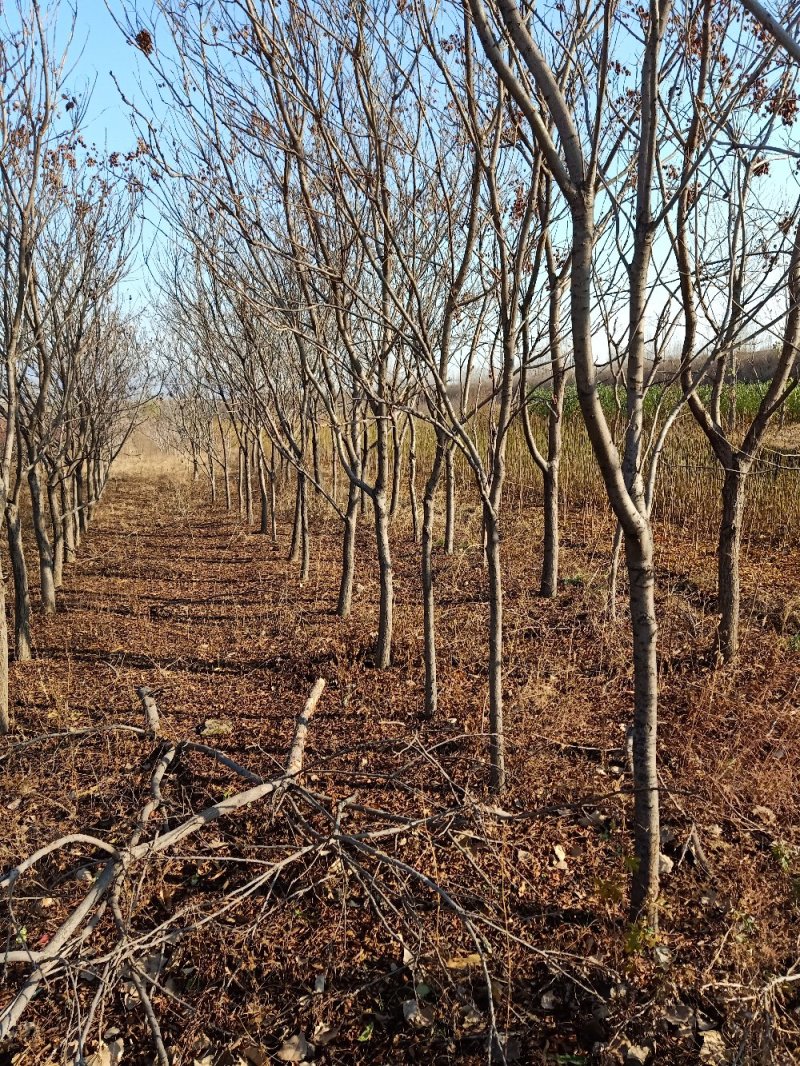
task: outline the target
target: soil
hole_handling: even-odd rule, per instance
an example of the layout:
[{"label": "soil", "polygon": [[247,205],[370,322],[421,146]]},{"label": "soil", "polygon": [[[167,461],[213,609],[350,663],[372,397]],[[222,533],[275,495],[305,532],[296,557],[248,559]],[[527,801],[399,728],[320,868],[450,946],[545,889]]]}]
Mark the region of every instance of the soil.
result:
[{"label": "soil", "polygon": [[[303,784],[319,805],[289,791],[224,818],[136,871],[123,891],[128,949],[147,973],[163,1039],[174,1063],[266,1062],[298,1033],[315,1043],[315,1063],[462,1063],[500,1061],[535,1063],[624,1063],[629,1044],[645,1049],[656,1063],[800,1062],[800,811],[800,554],[751,537],[744,569],[743,652],[734,666],[719,666],[714,653],[714,554],[686,530],[658,529],[664,874],[658,934],[628,922],[630,780],[625,749],[632,694],[624,595],[614,622],[605,607],[610,516],[581,509],[564,515],[561,587],[551,602],[537,596],[541,511],[513,493],[504,520],[509,791],[498,799],[486,791],[486,589],[475,506],[460,505],[456,552],[436,555],[441,707],[437,721],[423,720],[422,625],[417,551],[403,515],[392,528],[397,602],[393,666],[378,672],[370,659],[377,628],[378,583],[368,515],[360,523],[358,585],[351,619],[335,617],[340,527],[314,507],[311,573],[304,585],[286,559],[291,515],[282,512],[278,545],[249,529],[176,472],[142,471],[114,477],[65,581],[55,618],[35,617],[35,659],[12,667],[14,733],[0,745],[3,871],[55,838],[80,831],[124,847],[148,796],[160,742],[103,726],[143,724],[136,686],[156,689],[163,738],[201,740],[265,778],[281,774],[299,711],[317,677],[327,682],[309,733]],[[99,1005],[83,1054],[122,1038],[124,1063],[156,1062],[150,1030],[107,913],[65,970],[44,985],[0,1055],[2,1065],[73,1061],[92,1001]],[[42,948],[83,896],[99,866],[97,849],[77,843],[44,859],[20,879],[0,913],[8,947]],[[203,753],[179,750],[163,782],[164,809],[153,821],[154,834],[247,785]],[[31,966],[14,964],[1,975],[0,1010],[16,996]],[[352,840],[291,858],[304,845],[330,835],[332,821]],[[372,850],[358,847],[358,834],[386,830]],[[253,889],[253,878],[287,856],[287,865]]]}]

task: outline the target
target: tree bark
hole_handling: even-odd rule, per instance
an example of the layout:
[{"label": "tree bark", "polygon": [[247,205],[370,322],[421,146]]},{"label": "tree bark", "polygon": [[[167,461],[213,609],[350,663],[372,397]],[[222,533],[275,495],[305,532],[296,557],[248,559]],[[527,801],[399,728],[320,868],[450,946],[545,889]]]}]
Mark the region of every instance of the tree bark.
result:
[{"label": "tree bark", "polygon": [[436,715],[438,707],[438,690],[433,557],[433,535],[435,512],[435,499],[444,460],[444,445],[438,440],[432,468],[426,484],[423,499],[423,516],[421,534],[421,569],[423,612],[424,658],[425,672],[425,701],[424,712],[426,717],[431,718]]},{"label": "tree bark", "polygon": [[419,509],[417,496],[416,483],[417,458],[416,449],[416,428],[413,415],[409,415],[408,486],[412,523],[412,535],[414,543],[418,543],[420,539]]},{"label": "tree bark", "polygon": [[53,536],[53,576],[55,589],[58,590],[63,585],[63,573],[65,548],[64,529],[64,523],[60,508],[58,494],[56,487],[52,480],[48,478],[47,490]]},{"label": "tree bark", "polygon": [[[77,514],[77,519],[78,531],[81,536],[86,532],[88,523],[87,506],[83,468],[83,462],[80,460],[75,469],[75,498]],[[80,543],[79,538],[76,543]]]},{"label": "tree bark", "polygon": [[446,496],[445,517],[444,550],[447,555],[452,555],[454,547],[455,507],[455,485],[454,456],[452,446],[448,445],[445,449],[445,492]]},{"label": "tree bark", "polygon": [[393,632],[393,571],[389,535],[389,525],[385,490],[379,489],[374,492],[373,503],[380,581],[379,627],[376,651],[376,664],[380,670],[388,668],[391,662],[391,652]]},{"label": "tree bark", "polygon": [[502,680],[503,646],[503,596],[500,551],[499,523],[496,515],[488,505],[484,503],[483,513],[486,538],[486,555],[488,570],[489,604],[489,727],[490,787],[494,792],[503,792],[506,783]]},{"label": "tree bark", "polygon": [[359,505],[359,488],[354,482],[350,482],[347,510],[344,521],[340,586],[336,614],[343,619],[349,616],[352,606],[352,596],[355,567],[355,554],[356,534]]},{"label": "tree bark", "polygon": [[0,556],[0,735],[6,735],[10,730],[9,685],[9,658],[8,625],[6,609],[6,599],[4,575],[2,571],[2,561]]},{"label": "tree bark", "polygon": [[719,533],[718,556],[718,594],[720,617],[718,636],[720,654],[725,662],[730,662],[737,656],[739,644],[740,583],[739,567],[742,521],[744,508],[746,471],[742,470],[738,461],[734,459],[725,473],[722,494],[722,514]]},{"label": "tree bark", "polygon": [[543,597],[553,597],[557,591],[559,567],[559,459],[550,461],[543,477],[544,509],[544,529],[542,573],[540,590]]},{"label": "tree bark", "polygon": [[56,601],[53,550],[47,531],[46,522],[42,500],[41,486],[37,465],[32,465],[28,473],[28,480],[31,500],[32,516],[39,558],[40,584],[40,594],[44,614],[54,614],[56,610]]},{"label": "tree bark", "polygon": [[634,685],[633,760],[634,810],[634,850],[636,865],[632,884],[631,909],[634,917],[643,920],[652,928],[657,928],[657,903],[659,891],[660,832],[657,758],[657,705],[658,701],[657,636],[652,542],[649,535],[625,538],[626,558],[630,585],[629,598],[633,639]]},{"label": "tree bark", "polygon": [[62,518],[64,539],[65,562],[70,563],[74,562],[76,549],[75,538],[75,520],[73,499],[71,490],[72,480],[67,474],[62,476],[60,489]]},{"label": "tree bark", "polygon": [[31,611],[27,568],[22,539],[21,522],[17,503],[9,502],[6,506],[6,516],[9,551],[14,581],[15,607],[15,660],[19,662],[31,660],[32,655],[31,646],[30,617]]}]

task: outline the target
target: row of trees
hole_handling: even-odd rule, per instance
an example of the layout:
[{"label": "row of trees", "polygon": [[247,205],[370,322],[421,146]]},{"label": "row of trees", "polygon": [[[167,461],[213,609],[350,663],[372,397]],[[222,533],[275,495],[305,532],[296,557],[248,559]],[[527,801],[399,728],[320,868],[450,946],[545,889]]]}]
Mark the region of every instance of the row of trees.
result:
[{"label": "row of trees", "polygon": [[[0,28],[0,309],[2,440],[0,459],[0,521],[5,521],[14,591],[14,657],[18,662],[31,658],[31,597],[23,534],[22,498],[27,492],[38,560],[41,609],[53,614],[65,564],[72,559],[103,490],[111,465],[133,425],[143,384],[141,343],[130,319],[122,312],[118,292],[134,247],[142,188],[132,180],[131,166],[136,154],[100,160],[81,135],[89,99],[69,94],[68,47],[58,49],[58,24],[35,0],[6,9]],[[9,647],[4,584],[0,578],[0,734],[10,728],[8,684]]]},{"label": "row of trees", "polygon": [[[390,665],[394,592],[390,520],[400,498],[402,453],[424,593],[425,714],[435,715],[438,697],[433,552],[436,497],[445,486],[445,547],[453,545],[453,461],[457,451],[467,459],[482,508],[488,591],[489,752],[492,788],[504,788],[502,512],[506,451],[511,426],[519,419],[544,488],[541,594],[553,596],[558,583],[559,479],[565,376],[573,372],[585,426],[618,528],[615,552],[624,546],[633,669],[634,916],[656,925],[659,859],[657,626],[651,512],[659,459],[668,432],[687,408],[724,472],[719,547],[719,652],[731,661],[738,646],[740,532],[747,479],[771,421],[795,386],[800,309],[800,223],[792,133],[797,111],[796,70],[767,31],[734,2],[653,0],[644,6],[606,0],[518,6],[513,0],[428,5],[424,0],[213,1],[187,6],[160,0],[153,23],[128,10],[125,31],[153,67],[160,97],[138,111],[157,179],[156,196],[176,235],[161,311],[176,355],[174,411],[198,467],[223,468],[228,493],[228,426],[235,434],[247,510],[251,469],[259,476],[263,530],[273,534],[276,463],[296,472],[291,557],[309,570],[308,493],[321,495],[343,524],[339,613],[345,617],[352,603],[355,531],[365,501],[370,504],[381,584],[376,665]],[[780,341],[778,364],[756,415],[744,430],[723,420],[723,399],[739,347],[766,338]],[[625,395],[623,418],[612,424],[599,401],[598,368],[606,360]],[[675,342],[681,350],[674,389],[646,418],[646,398]],[[416,444],[421,430],[436,438],[429,466],[419,472]]]}]

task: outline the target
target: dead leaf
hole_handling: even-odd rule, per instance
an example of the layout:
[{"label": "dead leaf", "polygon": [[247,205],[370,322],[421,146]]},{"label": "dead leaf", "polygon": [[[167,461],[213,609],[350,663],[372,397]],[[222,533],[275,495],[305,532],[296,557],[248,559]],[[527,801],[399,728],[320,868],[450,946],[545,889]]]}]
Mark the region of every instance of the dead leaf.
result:
[{"label": "dead leaf", "polygon": [[480,966],[482,962],[480,954],[476,953],[472,953],[468,955],[450,958],[445,961],[445,965],[447,969],[455,971],[461,971]]},{"label": "dead leaf", "polygon": [[432,1025],[435,1019],[435,1014],[432,1006],[419,1004],[416,1000],[408,1000],[403,1003],[403,1012],[405,1020],[416,1027],[422,1027]]},{"label": "dead leaf", "polygon": [[102,1041],[98,1051],[87,1059],[87,1066],[117,1066],[121,1063],[124,1049],[124,1043],[121,1037],[108,1042]]},{"label": "dead leaf", "polygon": [[340,1034],[340,1030],[324,1023],[320,1023],[315,1029],[313,1033],[313,1042],[322,1046],[326,1046],[337,1038]]},{"label": "dead leaf", "polygon": [[313,1045],[309,1044],[303,1033],[297,1033],[285,1041],[276,1054],[276,1058],[284,1062],[301,1062],[306,1059],[312,1057],[314,1053]]}]

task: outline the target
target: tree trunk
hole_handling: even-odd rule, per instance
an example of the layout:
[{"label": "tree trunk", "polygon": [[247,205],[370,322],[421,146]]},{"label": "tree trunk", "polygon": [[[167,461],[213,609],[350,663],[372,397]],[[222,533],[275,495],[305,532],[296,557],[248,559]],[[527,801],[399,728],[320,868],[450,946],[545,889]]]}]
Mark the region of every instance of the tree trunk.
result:
[{"label": "tree trunk", "polygon": [[246,510],[246,521],[248,525],[252,525],[254,520],[253,502],[252,481],[251,454],[249,444],[246,439],[245,447],[243,449],[244,475]]},{"label": "tree trunk", "polygon": [[271,447],[269,481],[270,514],[271,540],[273,544],[277,544],[277,525],[276,502],[276,479],[275,446],[273,441]]},{"label": "tree trunk", "polygon": [[444,550],[446,554],[452,555],[454,546],[455,508],[455,485],[454,456],[452,446],[447,446],[445,452],[445,484],[446,498],[445,519]]},{"label": "tree trunk", "polygon": [[380,580],[379,630],[376,651],[376,665],[381,669],[389,668],[391,660],[391,651],[393,631],[393,574],[389,536],[389,525],[385,493],[384,489],[379,489],[374,492],[373,502]]},{"label": "tree trunk", "polygon": [[72,563],[75,558],[75,519],[71,486],[71,478],[67,475],[63,475],[60,484],[61,508],[64,542],[65,563]]},{"label": "tree trunk", "polygon": [[6,610],[6,599],[4,575],[2,571],[2,563],[0,558],[0,735],[6,735],[10,730],[9,685],[9,659],[8,626]]},{"label": "tree trunk", "polygon": [[739,566],[742,520],[744,507],[746,471],[742,470],[739,461],[734,459],[725,473],[722,495],[722,515],[719,534],[718,551],[718,604],[720,615],[718,637],[720,654],[725,662],[733,661],[739,651],[740,583]]},{"label": "tree trunk", "polygon": [[243,450],[240,443],[238,450],[238,476],[237,480],[238,502],[238,507],[240,519],[244,518],[245,514],[245,497],[244,474],[244,463]]},{"label": "tree trunk", "polygon": [[500,551],[500,534],[497,516],[485,502],[483,510],[485,531],[489,592],[489,726],[490,786],[493,792],[502,792],[506,784],[502,678],[503,656],[503,596]]},{"label": "tree trunk", "polygon": [[212,505],[216,505],[217,495],[216,477],[213,452],[209,449],[207,453],[207,458],[209,469],[210,487],[211,501]]},{"label": "tree trunk", "polygon": [[308,480],[304,474],[301,493],[300,504],[301,563],[300,576],[301,584],[308,581],[310,567],[310,539],[308,513]]},{"label": "tree trunk", "polygon": [[54,614],[56,610],[56,603],[53,550],[47,531],[46,522],[42,501],[41,486],[37,465],[33,465],[28,472],[28,480],[31,500],[32,516],[39,557],[40,583],[40,591],[42,607],[45,614]]},{"label": "tree trunk", "polygon": [[438,708],[438,691],[433,560],[432,559],[434,519],[435,515],[435,499],[444,459],[444,448],[438,441],[432,469],[426,484],[423,499],[423,516],[421,534],[421,570],[423,609],[424,658],[425,670],[425,716],[431,718],[435,716]]},{"label": "tree trunk", "polygon": [[221,442],[223,455],[223,470],[226,505],[226,512],[230,513],[232,507],[232,503],[230,483],[230,476],[228,447],[225,433],[220,429]]},{"label": "tree trunk", "polygon": [[[77,514],[77,519],[78,531],[80,535],[84,534],[87,529],[87,507],[83,469],[83,463],[82,461],[77,464],[75,471],[75,498]],[[80,544],[79,537],[75,543]]]},{"label": "tree trunk", "polygon": [[19,508],[16,503],[9,502],[6,507],[6,516],[9,552],[14,580],[15,608],[15,658],[18,662],[30,660],[32,655],[31,649],[30,616],[31,612],[27,569],[24,552]]},{"label": "tree trunk", "polygon": [[553,597],[557,591],[559,567],[559,459],[550,461],[543,477],[544,509],[544,532],[542,574],[540,590],[543,597]]},{"label": "tree trunk", "polygon": [[659,887],[660,832],[657,757],[657,705],[658,701],[657,632],[652,540],[646,530],[641,536],[625,538],[626,557],[629,580],[629,597],[633,643],[634,683],[633,760],[634,808],[634,854],[637,863],[632,885],[631,907],[633,918],[646,922],[652,929],[657,927],[657,903]]},{"label": "tree trunk", "polygon": [[389,511],[389,520],[394,521],[399,507],[400,497],[402,465],[402,449],[400,437],[398,433],[396,418],[392,417],[392,473],[391,496]]},{"label": "tree trunk", "polygon": [[416,429],[413,416],[409,416],[409,457],[408,480],[409,499],[411,511],[412,525],[412,534],[414,543],[418,543],[420,539],[419,511],[416,487],[416,470],[417,466],[416,443]]},{"label": "tree trunk", "polygon": [[359,487],[351,480],[349,490],[347,511],[344,521],[340,586],[337,607],[337,615],[342,618],[347,618],[351,612],[355,562],[356,533],[359,505]]},{"label": "tree trunk", "polygon": [[260,447],[257,458],[260,501],[260,524],[259,533],[265,535],[269,533],[269,499],[267,489],[267,480],[265,468],[265,461]]},{"label": "tree trunk", "polygon": [[65,548],[64,529],[64,523],[59,504],[57,488],[49,478],[47,489],[53,535],[53,571],[54,585],[56,590],[62,587]]},{"label": "tree trunk", "polygon": [[302,471],[298,470],[296,480],[295,502],[292,532],[288,562],[296,563],[300,560],[302,535],[302,499],[304,492],[304,483],[305,477]]}]

